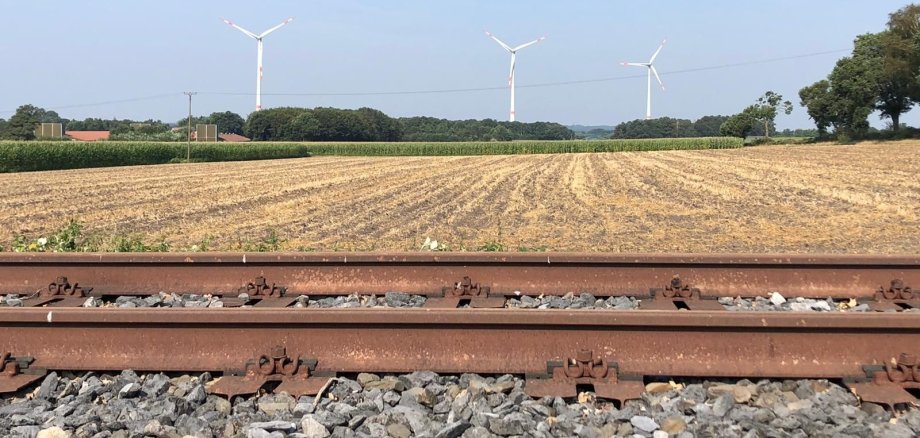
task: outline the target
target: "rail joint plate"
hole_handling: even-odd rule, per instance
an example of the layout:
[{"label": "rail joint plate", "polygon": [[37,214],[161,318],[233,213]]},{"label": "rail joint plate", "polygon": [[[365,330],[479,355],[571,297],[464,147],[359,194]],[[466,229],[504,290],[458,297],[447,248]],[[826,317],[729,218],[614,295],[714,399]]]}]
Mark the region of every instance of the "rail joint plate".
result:
[{"label": "rail joint plate", "polygon": [[677,309],[690,310],[719,311],[724,310],[723,306],[713,299],[703,299],[701,290],[683,282],[676,274],[664,288],[650,288],[649,293],[651,300],[644,300],[640,302],[640,309],[647,310],[673,310]]},{"label": "rail joint plate", "polygon": [[504,307],[505,301],[504,297],[490,297],[490,287],[481,285],[480,283],[475,282],[468,276],[464,276],[461,281],[456,282],[452,286],[442,287],[443,298],[429,298],[424,307],[433,308],[456,308],[466,304],[473,308],[500,308]]},{"label": "rail joint plate", "polygon": [[257,276],[255,279],[249,282],[237,290],[240,294],[245,293],[250,296],[259,297],[282,297],[287,293],[287,288],[273,283],[269,283],[264,276]]},{"label": "rail joint plate", "polygon": [[67,296],[80,298],[85,297],[87,293],[91,292],[93,288],[83,288],[77,282],[71,284],[66,276],[58,276],[56,280],[50,283],[45,291],[42,291],[41,296]]},{"label": "rail joint plate", "polygon": [[920,309],[920,299],[914,294],[912,289],[909,285],[905,284],[903,280],[897,278],[890,281],[889,287],[880,286],[876,291],[871,301],[867,303],[872,311],[900,311],[908,309]]},{"label": "rail joint plate", "polygon": [[539,398],[547,396],[558,397],[577,397],[580,388],[592,389],[597,397],[618,401],[622,403],[627,400],[638,399],[645,389],[642,379],[638,376],[624,377],[619,375],[618,365],[603,357],[595,357],[592,350],[581,350],[572,358],[568,358],[563,362],[547,361],[547,373],[550,377],[529,376],[526,381],[525,392],[532,397]]},{"label": "rail joint plate", "polygon": [[920,402],[910,390],[920,390],[920,360],[915,354],[903,353],[896,359],[892,358],[880,365],[868,365],[863,367],[868,378],[846,382],[847,387],[852,390],[864,401],[885,405],[893,409],[898,404],[916,404]]},{"label": "rail joint plate", "polygon": [[264,386],[270,382],[281,382],[274,388],[274,392],[286,392],[294,397],[317,394],[325,384],[326,379],[314,377],[311,374],[316,365],[317,361],[312,359],[305,359],[299,356],[291,357],[283,346],[275,346],[270,353],[261,355],[257,358],[246,361],[244,375],[225,375],[208,388],[209,393],[227,396],[229,400],[238,395],[255,394]]}]

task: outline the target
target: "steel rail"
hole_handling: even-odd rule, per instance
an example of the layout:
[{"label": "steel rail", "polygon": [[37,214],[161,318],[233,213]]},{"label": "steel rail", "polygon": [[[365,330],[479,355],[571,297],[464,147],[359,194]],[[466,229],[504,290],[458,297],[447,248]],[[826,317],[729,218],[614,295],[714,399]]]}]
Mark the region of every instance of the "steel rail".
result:
[{"label": "steel rail", "polygon": [[[337,373],[433,371],[443,373],[520,374],[542,376],[529,386],[537,394],[566,395],[575,390],[575,381],[559,380],[550,365],[583,362],[590,369],[615,365],[616,373],[590,381],[604,397],[623,399],[637,397],[642,390],[641,378],[653,376],[780,378],[830,378],[867,381],[867,369],[907,357],[907,384],[920,386],[920,374],[910,377],[920,350],[920,315],[909,313],[824,313],[768,312],[533,310],[481,309],[141,309],[7,308],[0,310],[0,352],[28,363],[22,374],[0,375],[0,392],[17,390],[51,370],[117,370],[203,372],[245,374],[249,365],[271,363],[270,357],[283,357],[279,363],[313,363],[310,375],[329,376]],[[883,403],[916,401],[897,383],[903,369],[895,371],[895,384],[881,386],[869,383],[854,384],[863,397]],[[214,391],[230,395],[255,392],[266,380],[230,378]],[[314,378],[299,381],[276,370],[275,376],[290,392],[311,393],[323,384]],[[616,383],[630,377],[639,383]]]},{"label": "steel rail", "polygon": [[466,277],[490,289],[493,295],[590,293],[599,296],[631,295],[642,296],[652,288],[665,287],[676,275],[684,283],[700,289],[703,296],[761,296],[776,290],[787,297],[840,297],[867,298],[896,278],[908,285],[920,284],[920,256],[802,255],[683,255],[572,253],[285,253],[245,253],[95,254],[2,253],[0,257],[0,294],[32,294],[46,290],[49,284],[61,277],[92,291],[91,295],[148,295],[163,292],[232,295],[258,277],[285,289],[287,293],[312,295],[381,294],[394,291],[436,296]]},{"label": "steel rail", "polygon": [[46,370],[98,370],[215,371],[242,369],[245,361],[267,353],[274,346],[282,346],[290,353],[317,360],[316,372],[402,372],[425,370],[448,373],[545,373],[548,362],[565,360],[583,349],[617,364],[621,373],[645,376],[781,377],[796,378],[852,378],[866,376],[862,366],[881,363],[905,353],[920,353],[920,316],[905,313],[831,314],[653,311],[602,312],[598,311],[459,309],[410,309],[381,311],[372,309],[130,309],[18,308],[0,310],[0,351],[35,358],[31,367]]},{"label": "steel rail", "polygon": [[622,372],[644,375],[780,377],[850,377],[862,374],[862,366],[909,351],[920,351],[920,316],[909,314],[830,314],[650,311],[616,312],[470,309],[466,310],[422,309],[389,310],[359,309],[308,310],[304,309],[79,309],[21,308],[0,310],[0,327],[6,335],[0,341],[0,350],[35,358],[34,367],[47,369],[100,370],[218,371],[239,366],[248,358],[257,357],[275,344],[318,360],[318,370],[337,372],[430,370],[439,372],[526,373],[545,371],[547,361],[560,359],[579,350],[592,350],[618,362]]}]

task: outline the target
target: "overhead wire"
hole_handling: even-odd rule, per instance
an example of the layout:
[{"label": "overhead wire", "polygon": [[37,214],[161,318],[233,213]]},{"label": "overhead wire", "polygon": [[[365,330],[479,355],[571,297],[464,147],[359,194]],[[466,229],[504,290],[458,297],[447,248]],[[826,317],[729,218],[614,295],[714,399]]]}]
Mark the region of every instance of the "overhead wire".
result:
[{"label": "overhead wire", "polygon": [[[58,110],[97,106],[101,106],[113,104],[134,102],[141,101],[159,99],[167,97],[181,96],[184,94],[180,92],[173,93],[164,93],[156,95],[119,99],[99,102],[64,105],[57,105],[43,109],[56,111]],[[0,113],[15,113],[16,110],[3,110],[5,111],[0,111]]]},{"label": "overhead wire", "polygon": [[[493,86],[488,87],[418,90],[376,91],[364,92],[288,92],[262,93],[262,95],[279,96],[309,96],[313,97],[348,96],[404,95],[425,94],[438,94],[506,90],[508,86]],[[758,60],[676,70],[660,73],[661,76],[683,74],[704,71],[723,69],[813,57],[844,52],[848,52],[851,49],[838,49],[818,52]],[[618,76],[601,78],[551,82],[517,85],[517,88],[535,88],[561,86],[614,81],[639,78],[645,78],[646,74],[631,74]],[[204,91],[200,94],[221,95],[230,95],[251,96],[256,94],[251,92],[236,92]]]},{"label": "overhead wire", "polygon": [[[482,87],[422,90],[371,91],[365,92],[289,92],[261,93],[267,96],[304,96],[315,97],[360,96],[411,95],[460,93],[505,90],[508,86]],[[837,49],[780,57],[684,69],[662,72],[660,76],[674,75],[755,65],[834,54],[851,51],[848,49]],[[517,88],[540,88],[606,82],[640,78],[644,78],[646,74],[632,74],[599,78],[564,81],[559,81],[518,85]],[[52,106],[44,109],[51,110],[56,110],[79,108],[143,101],[182,96],[181,92],[161,94],[88,103]],[[201,95],[254,96],[254,92],[200,91]],[[16,110],[7,110],[0,113],[15,113]]]}]

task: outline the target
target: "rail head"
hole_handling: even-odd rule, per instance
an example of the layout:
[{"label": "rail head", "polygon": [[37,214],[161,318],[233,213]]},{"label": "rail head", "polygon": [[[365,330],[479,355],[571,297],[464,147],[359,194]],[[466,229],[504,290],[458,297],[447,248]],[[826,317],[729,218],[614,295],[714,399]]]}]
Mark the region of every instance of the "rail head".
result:
[{"label": "rail head", "polygon": [[920,268],[920,254],[874,255],[802,254],[681,254],[637,253],[633,254],[569,252],[535,253],[412,252],[408,253],[376,252],[357,252],[353,253],[331,252],[297,253],[198,252],[194,253],[0,253],[0,265],[27,264],[207,264],[429,264],[516,265],[521,264],[536,265],[549,264],[572,265],[609,265],[614,266],[659,265],[794,266],[879,266]]},{"label": "rail head", "polygon": [[10,328],[24,325],[63,326],[103,326],[134,325],[163,327],[210,326],[228,326],[295,327],[324,326],[336,328],[433,326],[458,328],[507,327],[543,330],[570,328],[632,329],[654,331],[668,330],[757,331],[785,330],[798,331],[834,330],[868,332],[877,331],[881,335],[890,330],[920,332],[920,313],[861,313],[857,314],[835,313],[683,311],[632,310],[616,311],[566,310],[450,309],[381,309],[363,308],[341,309],[232,309],[228,308],[206,309],[185,308],[166,309],[0,308],[0,327]]}]

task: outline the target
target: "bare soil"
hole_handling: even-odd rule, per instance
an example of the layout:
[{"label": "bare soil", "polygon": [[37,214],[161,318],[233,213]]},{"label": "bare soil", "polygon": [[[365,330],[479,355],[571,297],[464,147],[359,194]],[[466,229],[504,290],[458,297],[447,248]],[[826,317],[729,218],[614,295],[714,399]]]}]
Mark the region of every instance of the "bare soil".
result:
[{"label": "bare soil", "polygon": [[0,242],[9,243],[17,234],[35,238],[48,235],[72,218],[84,223],[86,233],[101,235],[136,234],[148,241],[165,239],[175,251],[206,245],[209,250],[234,250],[276,231],[284,250],[417,250],[428,236],[456,250],[474,250],[486,244],[500,244],[509,250],[648,252],[918,253],[920,249],[920,140],[852,145],[770,146],[730,150],[461,157],[323,157],[271,161],[144,166],[0,175]]}]

